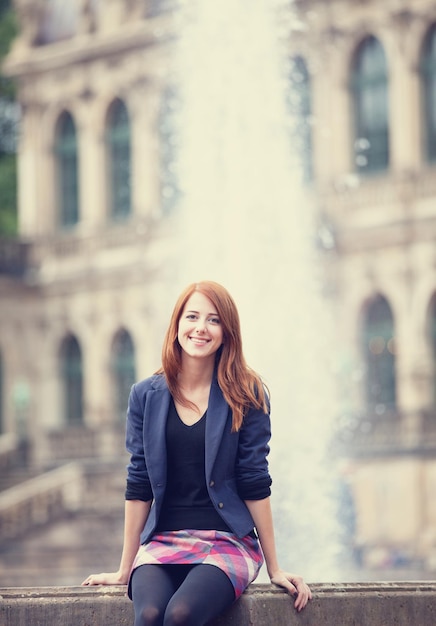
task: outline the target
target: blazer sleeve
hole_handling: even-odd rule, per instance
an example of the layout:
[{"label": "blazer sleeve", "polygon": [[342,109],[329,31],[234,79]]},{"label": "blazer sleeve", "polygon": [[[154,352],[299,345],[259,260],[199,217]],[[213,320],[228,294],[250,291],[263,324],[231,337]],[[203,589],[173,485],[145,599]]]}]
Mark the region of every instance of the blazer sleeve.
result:
[{"label": "blazer sleeve", "polygon": [[252,408],[248,412],[239,433],[238,454],[236,464],[236,478],[238,494],[244,500],[259,500],[268,497],[271,493],[272,480],[270,475],[268,466],[269,442],[271,435],[270,416],[261,410]]},{"label": "blazer sleeve", "polygon": [[126,431],[126,448],[130,455],[130,461],[127,467],[127,481],[125,495],[125,500],[136,500],[149,501],[153,499],[153,495],[145,461],[143,437],[143,408],[137,394],[135,385],[133,385],[130,393],[128,405]]}]

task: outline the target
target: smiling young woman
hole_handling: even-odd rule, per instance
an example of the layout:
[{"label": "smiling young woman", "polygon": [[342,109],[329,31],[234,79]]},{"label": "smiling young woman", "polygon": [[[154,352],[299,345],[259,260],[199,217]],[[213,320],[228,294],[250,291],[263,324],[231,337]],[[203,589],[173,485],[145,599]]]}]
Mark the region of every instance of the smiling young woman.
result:
[{"label": "smiling young woman", "polygon": [[220,614],[236,600],[256,577],[264,560],[272,583],[285,587],[295,599],[294,606],[300,612],[311,598],[310,589],[300,576],[281,570],[277,558],[270,501],[271,483],[267,460],[270,436],[269,398],[260,376],[248,367],[243,356],[239,317],[234,301],[224,287],[209,280],[188,286],[176,303],[164,341],[162,352],[162,366],[155,375],[134,385],[130,394],[127,420],[126,443],[131,459],[128,470],[126,491],[124,545],[119,568],[116,572],[89,575],[82,585],[128,584],[129,597],[133,600],[135,615],[134,626],[202,626]]}]

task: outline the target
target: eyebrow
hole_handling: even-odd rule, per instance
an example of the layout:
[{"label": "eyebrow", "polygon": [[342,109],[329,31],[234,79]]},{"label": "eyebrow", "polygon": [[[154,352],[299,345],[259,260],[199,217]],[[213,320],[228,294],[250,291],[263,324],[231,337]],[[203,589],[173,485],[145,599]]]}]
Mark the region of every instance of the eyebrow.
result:
[{"label": "eyebrow", "polygon": [[[191,309],[189,310],[187,310],[186,313],[194,313],[199,314],[199,311]],[[218,317],[219,316],[217,312],[210,312],[207,314],[208,316],[213,315]]]}]

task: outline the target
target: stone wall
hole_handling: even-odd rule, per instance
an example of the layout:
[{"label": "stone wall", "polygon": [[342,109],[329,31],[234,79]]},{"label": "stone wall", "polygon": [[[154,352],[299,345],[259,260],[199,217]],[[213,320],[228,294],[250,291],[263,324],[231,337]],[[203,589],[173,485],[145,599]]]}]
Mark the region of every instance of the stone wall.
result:
[{"label": "stone wall", "polygon": [[[302,613],[298,613],[293,609],[292,602],[283,590],[266,585],[252,585],[239,601],[224,615],[214,622],[213,626],[332,626],[433,626],[436,622],[436,582],[413,582],[326,584],[313,585],[314,599]],[[92,588],[61,587],[57,588],[18,588],[0,589],[0,626],[58,626],[131,626],[133,614],[131,603],[126,596],[124,587],[98,587]]]}]

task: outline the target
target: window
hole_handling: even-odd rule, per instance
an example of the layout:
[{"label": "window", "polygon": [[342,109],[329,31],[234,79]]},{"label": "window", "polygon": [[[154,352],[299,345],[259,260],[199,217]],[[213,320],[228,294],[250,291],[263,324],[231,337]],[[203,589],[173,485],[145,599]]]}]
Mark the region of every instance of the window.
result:
[{"label": "window", "polygon": [[290,59],[289,78],[289,88],[287,100],[288,110],[291,116],[293,123],[291,138],[292,148],[295,153],[299,157],[302,171],[303,181],[310,182],[313,177],[312,148],[312,130],[311,126],[312,110],[310,77],[305,60],[301,56],[297,56]]},{"label": "window", "polygon": [[354,117],[354,158],[357,171],[367,174],[386,170],[389,164],[388,78],[386,58],[382,45],[375,37],[370,36],[361,43],[356,52],[352,69],[351,89]]},{"label": "window", "polygon": [[432,364],[433,400],[433,406],[436,406],[436,293],[432,298],[430,303],[429,312],[429,319],[428,317],[429,325],[429,336],[431,347]]},{"label": "window", "polygon": [[55,155],[57,163],[59,205],[60,209],[59,221],[61,228],[66,228],[74,226],[78,221],[78,156],[76,130],[72,116],[68,113],[64,112],[59,119],[55,141]]},{"label": "window", "polygon": [[3,358],[1,352],[0,354],[0,435],[5,432],[4,431],[4,403],[3,382]]},{"label": "window", "polygon": [[73,336],[69,336],[64,340],[61,350],[61,373],[63,386],[64,408],[64,414],[67,424],[72,425],[82,424],[83,420],[83,386],[82,357],[80,347],[77,339]]},{"label": "window", "polygon": [[426,157],[429,162],[436,162],[436,23],[430,29],[425,39],[421,61],[421,74],[424,111],[424,141]]},{"label": "window", "polygon": [[106,141],[110,195],[110,214],[113,220],[122,220],[128,217],[131,212],[131,140],[130,123],[126,105],[120,100],[115,100],[109,109],[107,121],[106,134]]},{"label": "window", "polygon": [[128,331],[122,330],[115,337],[112,348],[111,366],[113,378],[113,387],[115,394],[115,408],[117,417],[124,422],[125,418],[128,399],[131,387],[135,381],[134,346]]},{"label": "window", "polygon": [[162,213],[168,215],[173,210],[180,198],[181,193],[177,176],[177,160],[178,156],[177,117],[179,109],[179,100],[177,90],[173,87],[168,87],[163,95],[158,121],[159,127],[158,131],[160,143],[160,175],[161,203]]},{"label": "window", "polygon": [[363,333],[363,352],[366,368],[366,397],[368,409],[382,416],[387,410],[395,408],[396,402],[395,355],[396,347],[392,312],[387,300],[382,296],[377,296],[371,303],[366,312]]}]

